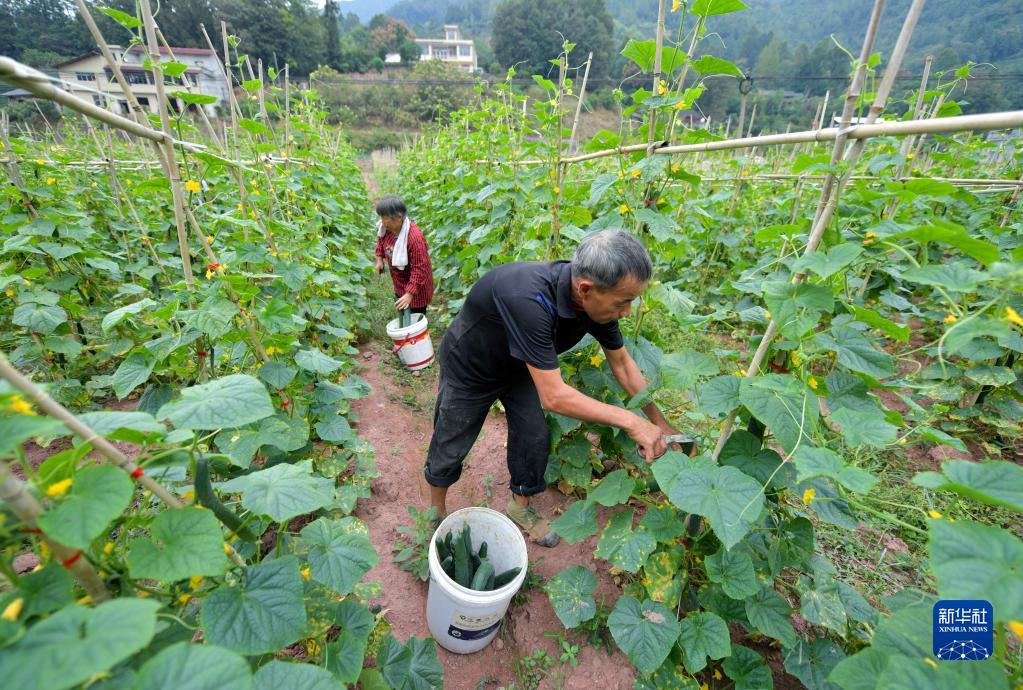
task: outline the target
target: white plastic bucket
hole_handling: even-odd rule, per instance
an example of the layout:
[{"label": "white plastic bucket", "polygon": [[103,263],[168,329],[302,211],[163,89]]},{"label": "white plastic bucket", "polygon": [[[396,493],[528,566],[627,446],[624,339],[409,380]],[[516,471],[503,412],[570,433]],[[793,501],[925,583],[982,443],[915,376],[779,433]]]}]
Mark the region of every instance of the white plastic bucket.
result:
[{"label": "white plastic bucket", "polygon": [[394,319],[387,324],[386,330],[394,345],[393,352],[398,356],[400,361],[413,371],[425,368],[431,364],[434,359],[434,351],[429,335],[427,317],[422,314],[412,314],[414,319],[412,324],[404,328],[399,327],[400,319]]},{"label": "white plastic bucket", "polygon": [[[496,635],[511,600],[525,579],[528,561],[526,543],[519,528],[506,516],[489,508],[471,507],[456,511],[443,520],[433,535],[429,551],[430,581],[427,604],[427,622],[432,635],[441,646],[452,652],[464,654],[479,651],[488,645]],[[515,567],[522,569],[511,582],[493,591],[482,592],[463,587],[450,578],[442,569],[435,542],[452,530],[458,535],[465,523],[470,525],[473,551],[478,550],[484,539],[488,544],[487,557],[498,574]]]}]

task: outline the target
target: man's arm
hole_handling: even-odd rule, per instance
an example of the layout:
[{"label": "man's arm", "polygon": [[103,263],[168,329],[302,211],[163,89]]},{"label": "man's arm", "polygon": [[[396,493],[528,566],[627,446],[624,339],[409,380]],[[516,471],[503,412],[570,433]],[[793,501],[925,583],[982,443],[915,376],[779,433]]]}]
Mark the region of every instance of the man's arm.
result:
[{"label": "man's arm", "polygon": [[[628,352],[626,347],[613,350],[604,349],[605,356],[615,378],[629,396],[635,396],[647,388],[648,384],[639,367]],[[667,434],[674,434],[679,433],[667,421],[655,403],[651,402],[642,408],[649,419]]]},{"label": "man's arm", "polygon": [[604,403],[587,396],[564,382],[560,369],[543,370],[527,364],[527,368],[536,386],[542,406],[548,411],[589,422],[611,425],[625,430],[637,444],[648,462],[666,451],[662,429],[628,410]]}]

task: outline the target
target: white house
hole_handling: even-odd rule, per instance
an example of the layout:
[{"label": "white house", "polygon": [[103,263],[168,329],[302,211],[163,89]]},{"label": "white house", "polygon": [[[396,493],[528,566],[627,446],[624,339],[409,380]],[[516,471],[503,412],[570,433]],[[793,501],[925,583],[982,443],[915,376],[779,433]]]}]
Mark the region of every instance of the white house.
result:
[{"label": "white house", "polygon": [[478,72],[478,57],[473,41],[463,38],[458,25],[451,24],[444,26],[445,37],[441,39],[418,39],[414,40],[421,48],[420,60],[426,60],[435,59],[452,64],[467,72]]},{"label": "white house", "polygon": [[[96,51],[54,66],[66,90],[81,98],[92,101],[97,105],[128,114],[128,107],[120,87],[102,55]],[[228,101],[228,85],[215,54],[208,49],[190,48],[172,48],[175,59],[188,67],[183,76],[175,78],[165,77],[166,91],[183,90],[186,82],[192,92],[215,96],[218,102],[205,106],[209,115],[215,115],[217,106]],[[112,52],[121,62],[120,68],[142,107],[153,113],[158,113],[154,74],[144,67],[145,54],[140,45],[125,51],[117,46],[111,46]],[[179,111],[186,105],[179,99],[169,99],[172,109]],[[161,61],[170,61],[170,53],[165,49],[161,51]]]}]

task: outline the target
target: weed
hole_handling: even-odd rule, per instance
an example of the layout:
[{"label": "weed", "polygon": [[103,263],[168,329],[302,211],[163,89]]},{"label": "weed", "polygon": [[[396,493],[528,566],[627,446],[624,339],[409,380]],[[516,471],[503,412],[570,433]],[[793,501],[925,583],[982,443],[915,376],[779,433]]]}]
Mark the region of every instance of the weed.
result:
[{"label": "weed", "polygon": [[420,580],[425,581],[429,580],[429,544],[438,524],[436,508],[432,506],[425,511],[421,511],[413,506],[409,506],[408,510],[413,519],[413,525],[405,525],[397,528],[399,536],[392,548],[395,562],[400,563],[401,570],[415,574]]}]

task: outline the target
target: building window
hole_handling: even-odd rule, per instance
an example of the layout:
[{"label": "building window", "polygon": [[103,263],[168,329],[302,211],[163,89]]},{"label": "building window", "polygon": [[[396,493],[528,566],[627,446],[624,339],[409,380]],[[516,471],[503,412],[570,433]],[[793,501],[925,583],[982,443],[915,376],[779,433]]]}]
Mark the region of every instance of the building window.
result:
[{"label": "building window", "polygon": [[150,103],[148,97],[136,97],[139,104],[144,110],[149,111],[150,109]]},{"label": "building window", "polygon": [[459,56],[462,57],[467,58],[471,57],[471,46],[461,45],[459,48]]},{"label": "building window", "polygon": [[433,49],[433,56],[437,59],[446,60],[453,56],[449,48],[438,48]]},{"label": "building window", "polygon": [[95,105],[99,107],[105,107],[104,102],[104,98],[97,94],[93,94],[92,99]]},{"label": "building window", "polygon": [[446,40],[457,40],[457,33],[454,31],[447,31],[446,34]]},{"label": "building window", "polygon": [[85,82],[92,81],[96,81],[96,74],[89,72],[76,72],[75,74],[76,80]]},{"label": "building window", "polygon": [[125,74],[128,84],[154,84],[153,76],[151,72],[145,71],[140,72],[132,71]]}]

